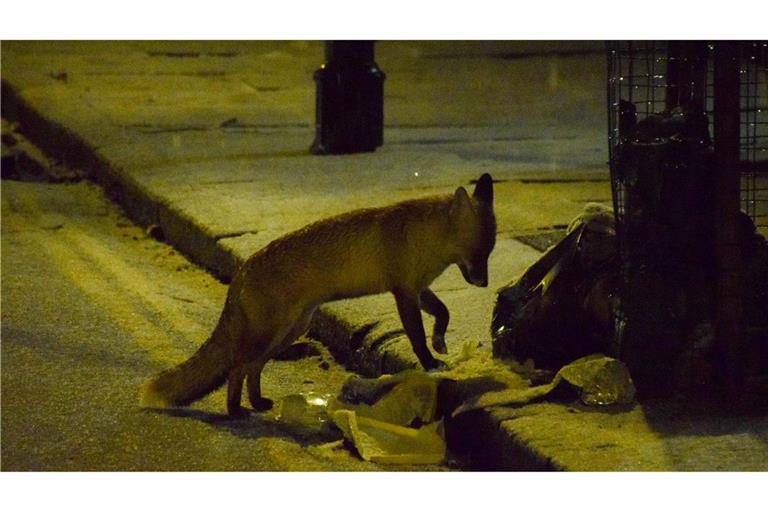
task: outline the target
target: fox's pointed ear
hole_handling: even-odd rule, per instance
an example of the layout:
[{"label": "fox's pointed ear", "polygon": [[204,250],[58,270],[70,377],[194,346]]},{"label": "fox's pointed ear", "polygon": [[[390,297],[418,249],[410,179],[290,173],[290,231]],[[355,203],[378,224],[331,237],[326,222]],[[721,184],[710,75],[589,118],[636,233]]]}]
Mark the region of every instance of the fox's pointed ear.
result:
[{"label": "fox's pointed ear", "polygon": [[466,190],[462,187],[458,187],[453,195],[453,199],[450,210],[450,214],[455,217],[462,211],[465,211],[472,208],[471,202],[468,194]]},{"label": "fox's pointed ear", "polygon": [[493,181],[491,175],[485,172],[478,180],[474,190],[473,197],[480,202],[491,206],[493,202]]}]

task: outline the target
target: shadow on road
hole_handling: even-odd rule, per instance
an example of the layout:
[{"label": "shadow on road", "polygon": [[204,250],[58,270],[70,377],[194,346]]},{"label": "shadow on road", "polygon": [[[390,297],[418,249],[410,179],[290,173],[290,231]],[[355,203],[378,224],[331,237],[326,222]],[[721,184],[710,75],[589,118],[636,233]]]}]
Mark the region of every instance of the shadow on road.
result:
[{"label": "shadow on road", "polygon": [[280,438],[293,441],[304,447],[311,445],[326,443],[340,439],[343,435],[330,422],[325,424],[310,427],[298,424],[293,424],[279,421],[273,412],[261,413],[252,413],[248,417],[234,418],[222,413],[213,413],[195,409],[180,408],[178,409],[144,409],[148,412],[172,417],[193,419],[236,436],[244,439],[271,438]]}]

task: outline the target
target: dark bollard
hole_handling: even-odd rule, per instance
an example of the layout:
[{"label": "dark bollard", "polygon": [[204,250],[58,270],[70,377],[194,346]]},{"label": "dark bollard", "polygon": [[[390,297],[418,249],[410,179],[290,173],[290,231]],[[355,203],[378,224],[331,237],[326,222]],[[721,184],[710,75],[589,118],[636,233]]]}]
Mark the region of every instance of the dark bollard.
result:
[{"label": "dark bollard", "polygon": [[325,55],[326,63],[313,74],[317,85],[316,94],[316,136],[310,150],[314,154],[340,154],[372,151],[383,144],[383,84],[385,75],[374,62],[374,43],[370,41],[328,41],[326,45]]}]

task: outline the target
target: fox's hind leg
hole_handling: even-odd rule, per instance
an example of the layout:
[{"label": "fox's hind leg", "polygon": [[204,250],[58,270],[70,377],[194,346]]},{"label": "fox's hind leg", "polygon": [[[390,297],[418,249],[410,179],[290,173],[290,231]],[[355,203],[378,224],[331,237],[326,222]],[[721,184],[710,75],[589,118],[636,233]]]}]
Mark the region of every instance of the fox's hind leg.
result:
[{"label": "fox's hind leg", "polygon": [[419,295],[419,304],[422,310],[433,316],[435,319],[432,338],[432,346],[435,351],[441,354],[447,354],[448,352],[445,340],[445,335],[449,321],[449,311],[445,305],[429,288],[425,288]]},{"label": "fox's hind leg", "polygon": [[268,351],[257,359],[247,365],[246,369],[247,375],[247,387],[249,400],[254,410],[259,411],[263,411],[271,409],[273,405],[273,401],[261,395],[260,377],[265,364],[275,355],[289,346],[297,338],[306,332],[316,307],[312,307],[303,311],[299,317],[282,337],[271,343]]},{"label": "fox's hind leg", "polygon": [[232,368],[229,372],[227,379],[228,379],[227,398],[227,411],[230,416],[243,416],[248,413],[240,405],[243,383],[245,376],[245,367],[241,365]]},{"label": "fox's hind leg", "polygon": [[261,396],[260,376],[264,366],[265,366],[266,360],[259,360],[248,365],[246,382],[248,395],[251,406],[254,410],[260,412],[270,410],[273,406],[273,401],[267,398]]}]

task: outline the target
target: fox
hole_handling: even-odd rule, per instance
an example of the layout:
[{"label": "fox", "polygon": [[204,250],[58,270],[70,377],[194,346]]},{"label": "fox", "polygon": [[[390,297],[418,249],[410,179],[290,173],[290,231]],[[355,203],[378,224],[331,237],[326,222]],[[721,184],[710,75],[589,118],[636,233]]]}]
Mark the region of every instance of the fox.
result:
[{"label": "fox", "polygon": [[388,292],[392,294],[406,335],[421,366],[427,371],[444,368],[446,364],[434,357],[427,345],[421,310],[433,317],[432,348],[439,354],[448,354],[445,338],[450,316],[448,308],[428,287],[449,265],[456,264],[467,282],[478,287],[488,287],[488,260],[496,242],[496,221],[493,205],[493,179],[487,172],[478,179],[471,197],[464,187],[459,187],[451,194],[408,200],[390,205],[356,210],[315,222],[271,242],[246,260],[232,278],[220,317],[209,337],[189,359],[145,381],[140,390],[140,407],[158,409],[190,405],[227,383],[227,414],[234,417],[252,414],[240,404],[244,383],[252,410],[260,413],[272,408],[273,401],[261,395],[261,374],[265,364],[307,331],[315,310],[326,302]]}]

